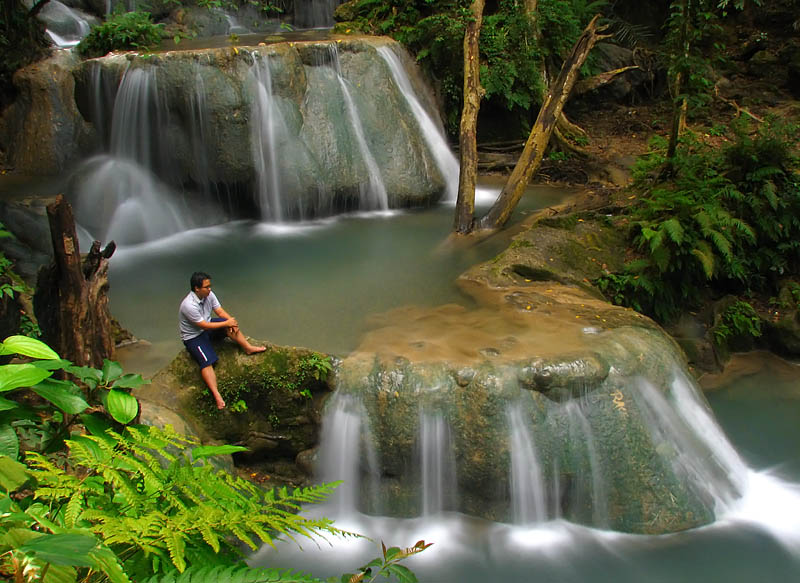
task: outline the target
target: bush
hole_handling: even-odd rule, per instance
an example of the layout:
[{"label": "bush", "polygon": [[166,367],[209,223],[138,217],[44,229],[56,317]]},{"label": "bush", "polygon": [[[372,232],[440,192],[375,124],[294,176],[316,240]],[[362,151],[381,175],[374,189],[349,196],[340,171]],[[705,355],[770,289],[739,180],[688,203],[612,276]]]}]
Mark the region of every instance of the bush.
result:
[{"label": "bush", "polygon": [[638,162],[634,174],[636,186],[642,193],[639,203],[630,209],[631,243],[638,257],[628,263],[624,272],[605,276],[596,281],[599,288],[617,303],[629,306],[667,322],[680,312],[695,306],[708,294],[775,293],[780,275],[796,272],[800,265],[800,178],[793,150],[797,128],[777,120],[770,120],[753,131],[743,122],[734,125],[730,145],[722,149],[709,146],[690,133],[684,136],[672,164],[672,171],[668,177],[656,172],[664,165],[663,140],[654,141],[652,152]]},{"label": "bush", "polygon": [[90,32],[78,45],[78,51],[83,55],[89,57],[101,56],[115,50],[149,50],[159,45],[163,37],[162,31],[165,25],[153,23],[151,14],[147,12],[127,12],[125,13],[117,13],[101,24],[92,28]]}]

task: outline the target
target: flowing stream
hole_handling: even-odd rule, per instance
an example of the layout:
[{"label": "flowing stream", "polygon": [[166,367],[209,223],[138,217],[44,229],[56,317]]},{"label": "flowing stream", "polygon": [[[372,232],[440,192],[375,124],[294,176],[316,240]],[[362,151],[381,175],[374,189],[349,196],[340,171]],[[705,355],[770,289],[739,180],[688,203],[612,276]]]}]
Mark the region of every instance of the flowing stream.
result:
[{"label": "flowing stream", "polygon": [[[557,581],[561,583],[609,582],[622,583],[749,583],[755,581],[795,581],[800,568],[800,385],[800,367],[770,358],[760,362],[760,372],[731,378],[710,395],[714,411],[745,459],[741,460],[711,418],[703,420],[706,435],[722,458],[733,452],[734,458],[721,461],[741,465],[744,495],[721,509],[717,521],[709,526],[675,534],[658,536],[627,535],[555,519],[526,526],[491,522],[452,512],[413,519],[396,519],[350,512],[340,516],[331,505],[314,511],[337,519],[338,526],[365,534],[373,540],[320,542],[319,546],[304,544],[304,552],[288,541],[274,550],[265,547],[251,558],[252,565],[298,567],[323,577],[349,572],[380,553],[379,542],[406,547],[421,539],[435,545],[404,563],[415,571],[420,581],[439,583],[502,581]],[[688,397],[681,387],[673,386],[677,408],[694,424],[704,414],[704,406]]]}]

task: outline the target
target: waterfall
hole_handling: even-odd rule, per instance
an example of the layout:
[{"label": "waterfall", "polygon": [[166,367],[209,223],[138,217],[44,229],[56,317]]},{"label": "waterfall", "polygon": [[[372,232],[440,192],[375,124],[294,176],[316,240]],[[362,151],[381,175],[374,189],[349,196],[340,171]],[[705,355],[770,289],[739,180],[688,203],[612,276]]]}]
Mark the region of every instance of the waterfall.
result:
[{"label": "waterfall", "polygon": [[[326,417],[323,423],[317,473],[323,482],[343,481],[329,501],[337,516],[348,516],[359,510],[360,493],[364,490],[373,498],[377,491],[374,483],[378,475],[378,466],[374,449],[369,445],[371,441],[366,413],[360,400],[352,395],[335,393],[327,407]],[[362,484],[362,476],[365,470],[369,479],[366,484]]]},{"label": "waterfall", "polygon": [[683,375],[675,371],[675,379],[666,395],[645,378],[636,379],[637,390],[634,394],[653,441],[661,455],[668,459],[677,474],[683,477],[686,484],[702,497],[710,497],[717,516],[728,509],[741,492],[747,478],[747,472],[743,463],[697,396],[697,390],[689,384]]},{"label": "waterfall", "polygon": [[546,504],[546,489],[540,465],[530,430],[524,420],[521,404],[517,402],[507,406],[506,415],[509,428],[509,441],[511,461],[511,494],[512,516],[515,523],[526,524],[545,521],[547,517]]},{"label": "waterfall", "polygon": [[157,133],[159,128],[163,126],[162,113],[158,105],[158,91],[156,69],[149,67],[128,68],[122,77],[115,101],[112,115],[110,149],[112,155],[136,162],[148,169],[154,169],[159,159]]},{"label": "waterfall", "polygon": [[294,23],[296,28],[327,28],[332,27],[334,23],[333,14],[335,9],[343,0],[296,0],[294,3]]},{"label": "waterfall", "polygon": [[74,205],[77,219],[93,238],[106,242],[113,240],[121,245],[134,244],[164,237],[185,230],[191,226],[172,200],[172,194],[169,188],[143,167],[123,158],[100,155],[87,160],[74,181],[73,187],[76,194]]},{"label": "waterfall", "polygon": [[451,510],[457,507],[457,493],[456,468],[450,429],[446,421],[441,414],[427,412],[421,409],[420,416],[419,453],[421,473],[421,504],[423,517],[439,513],[445,510]]},{"label": "waterfall", "polygon": [[348,83],[342,75],[340,70],[338,50],[335,44],[331,43],[328,47],[331,59],[331,64],[339,84],[346,106],[349,122],[355,138],[358,149],[366,166],[368,174],[366,184],[362,181],[359,185],[360,197],[359,210],[388,210],[388,195],[380,171],[367,143],[356,105],[349,90]]},{"label": "waterfall", "polygon": [[592,513],[592,524],[597,527],[606,527],[608,523],[608,489],[604,479],[603,468],[592,430],[582,406],[583,400],[570,399],[564,406],[565,411],[569,426],[570,446],[579,444],[585,453],[588,462],[589,478],[579,471],[578,482],[575,489],[576,506],[591,505]]},{"label": "waterfall", "polygon": [[278,143],[276,134],[286,135],[285,124],[279,114],[273,97],[269,57],[265,56],[254,63],[253,72],[256,83],[256,96],[253,104],[252,115],[253,122],[251,126],[253,155],[257,178],[257,195],[263,219],[281,221],[285,219],[281,197],[281,189],[280,170],[277,159]]},{"label": "waterfall", "polygon": [[395,82],[401,91],[409,106],[420,128],[425,142],[446,182],[447,188],[445,197],[446,201],[455,201],[457,195],[459,175],[459,163],[453,154],[441,129],[421,103],[411,85],[410,80],[400,60],[393,50],[387,46],[380,46],[377,50],[389,67]]},{"label": "waterfall", "polygon": [[90,32],[90,22],[93,18],[83,12],[70,7],[57,0],[50,0],[41,11],[38,16],[47,26],[46,33],[56,47],[63,48],[74,47]]},{"label": "waterfall", "polygon": [[[73,201],[77,220],[93,237],[104,241],[113,240],[122,245],[133,244],[164,237],[190,228],[193,223],[182,210],[176,195],[158,175],[158,167],[169,168],[171,163],[159,146],[158,131],[165,122],[165,116],[160,107],[155,68],[128,68],[123,75],[116,93],[110,121],[110,136],[109,153],[96,156],[86,160],[73,176],[70,191]],[[106,120],[103,77],[96,68],[91,71],[96,102],[92,110],[95,124],[101,124]],[[98,132],[103,136],[107,128],[99,125]]]}]

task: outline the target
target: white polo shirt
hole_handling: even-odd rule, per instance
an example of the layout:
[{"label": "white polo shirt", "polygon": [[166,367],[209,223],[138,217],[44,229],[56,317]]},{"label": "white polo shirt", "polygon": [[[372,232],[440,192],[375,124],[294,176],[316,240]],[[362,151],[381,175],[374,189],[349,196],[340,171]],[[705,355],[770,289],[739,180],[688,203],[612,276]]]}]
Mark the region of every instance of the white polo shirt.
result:
[{"label": "white polo shirt", "polygon": [[179,330],[181,338],[184,342],[200,335],[204,330],[195,324],[201,321],[210,321],[215,309],[222,307],[212,290],[203,301],[198,297],[194,291],[190,291],[186,297],[181,301],[179,312]]}]

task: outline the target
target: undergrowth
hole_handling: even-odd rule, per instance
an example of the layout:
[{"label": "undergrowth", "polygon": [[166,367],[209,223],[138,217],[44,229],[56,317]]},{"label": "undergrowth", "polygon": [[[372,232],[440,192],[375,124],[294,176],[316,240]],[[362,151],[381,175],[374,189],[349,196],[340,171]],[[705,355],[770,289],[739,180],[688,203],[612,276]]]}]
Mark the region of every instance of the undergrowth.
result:
[{"label": "undergrowth", "polygon": [[666,324],[683,310],[698,306],[704,298],[753,293],[776,295],[783,277],[797,272],[800,265],[800,174],[795,150],[797,126],[780,120],[772,119],[756,128],[741,120],[733,124],[725,147],[712,147],[688,131],[684,136],[669,173],[664,175],[666,144],[660,137],[653,140],[650,153],[639,160],[635,169],[635,188],[641,192],[638,203],[630,208],[630,244],[634,255],[622,272],[606,274],[594,282],[615,303],[632,307]]}]

